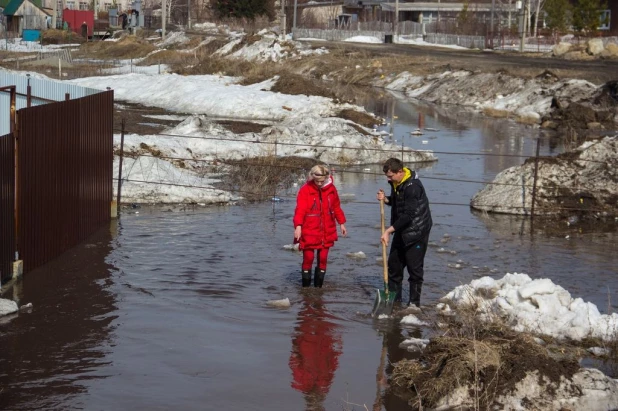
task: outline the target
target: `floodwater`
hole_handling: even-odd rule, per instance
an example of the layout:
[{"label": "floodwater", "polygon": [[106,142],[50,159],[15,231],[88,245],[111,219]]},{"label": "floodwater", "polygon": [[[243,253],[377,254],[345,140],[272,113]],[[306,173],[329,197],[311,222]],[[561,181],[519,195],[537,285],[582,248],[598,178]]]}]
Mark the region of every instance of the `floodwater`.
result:
[{"label": "floodwater", "polygon": [[[29,274],[4,297],[17,298],[20,304],[32,303],[34,308],[0,324],[0,408],[7,410],[171,410],[365,410],[402,410],[410,408],[386,387],[384,376],[392,372],[392,363],[413,355],[398,348],[405,336],[426,336],[427,329],[402,329],[396,321],[375,322],[370,315],[376,287],[381,286],[379,207],[375,199],[376,190],[387,186],[378,164],[336,170],[335,178],[348,218],[349,237],[340,239],[331,253],[324,290],[302,290],[299,285],[301,256],[282,247],[292,242],[294,199],[266,204],[173,210],[140,208],[126,211],[119,220],[51,263]],[[454,287],[486,274],[498,279],[508,272],[524,272],[535,278],[546,277],[566,288],[572,295],[597,304],[602,312],[616,309],[618,282],[615,225],[598,229],[564,225],[564,231],[548,233],[538,223],[532,231],[527,219],[473,213],[467,205],[473,194],[502,170],[533,154],[538,130],[503,121],[491,120],[395,100],[391,95],[367,104],[386,118],[397,143],[440,151],[438,163],[417,168],[428,191],[435,223],[427,256],[423,304],[431,304]],[[555,155],[563,149],[560,145],[542,136],[540,153]],[[408,134],[418,126],[419,112],[424,113],[424,127],[438,130],[416,137]],[[289,298],[292,307],[285,309],[268,307],[266,301]],[[356,259],[346,256],[363,250],[368,258]]]}]

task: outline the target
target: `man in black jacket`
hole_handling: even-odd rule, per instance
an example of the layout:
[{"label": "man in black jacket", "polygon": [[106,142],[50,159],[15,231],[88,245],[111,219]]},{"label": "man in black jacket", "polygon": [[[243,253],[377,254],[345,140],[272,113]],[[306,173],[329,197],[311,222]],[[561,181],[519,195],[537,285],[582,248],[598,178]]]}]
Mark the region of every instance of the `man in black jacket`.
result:
[{"label": "man in black jacket", "polygon": [[404,267],[408,267],[410,290],[409,306],[420,307],[420,299],[424,274],[424,262],[432,221],[429,203],[425,190],[415,171],[406,168],[401,161],[395,158],[390,158],[384,163],[383,170],[391,187],[391,194],[387,197],[381,188],[377,194],[377,199],[382,200],[391,207],[391,224],[382,235],[381,240],[388,246],[391,234],[394,234],[388,261],[389,291],[396,292],[395,302],[400,302],[402,298],[402,283],[404,275]]}]

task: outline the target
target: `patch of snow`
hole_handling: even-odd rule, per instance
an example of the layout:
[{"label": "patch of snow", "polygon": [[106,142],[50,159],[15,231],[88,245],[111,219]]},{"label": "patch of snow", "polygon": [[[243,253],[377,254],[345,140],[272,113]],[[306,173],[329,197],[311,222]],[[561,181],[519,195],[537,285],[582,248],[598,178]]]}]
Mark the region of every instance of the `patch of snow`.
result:
[{"label": "patch of snow", "polygon": [[427,326],[428,324],[427,322],[420,320],[417,316],[413,314],[409,314],[402,318],[401,323],[402,324],[412,326]]},{"label": "patch of snow", "polygon": [[575,340],[580,340],[587,337],[600,338],[606,340],[615,338],[618,328],[618,314],[602,315],[594,304],[584,301],[580,298],[572,298],[568,291],[548,279],[532,279],[526,274],[508,273],[501,279],[497,280],[487,277],[474,280],[469,284],[458,286],[443,298],[443,303],[439,309],[449,305],[457,306],[464,305],[476,305],[482,314],[488,317],[496,314],[506,319],[514,330],[539,333],[561,339],[567,338]]},{"label": "patch of snow", "polygon": [[12,314],[18,311],[18,307],[16,302],[12,300],[0,298],[0,316],[4,316],[7,315]]},{"label": "patch of snow", "polygon": [[383,42],[382,40],[376,37],[372,36],[353,36],[355,37],[351,37],[344,40],[346,42],[367,43],[378,44]]}]

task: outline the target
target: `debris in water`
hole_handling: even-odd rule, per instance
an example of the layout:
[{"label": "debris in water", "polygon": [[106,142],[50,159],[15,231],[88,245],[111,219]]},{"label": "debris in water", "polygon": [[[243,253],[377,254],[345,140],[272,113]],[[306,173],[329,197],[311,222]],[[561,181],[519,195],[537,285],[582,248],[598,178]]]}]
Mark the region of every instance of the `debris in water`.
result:
[{"label": "debris in water", "polygon": [[366,258],[366,254],[364,252],[360,251],[358,252],[351,252],[346,254],[347,257],[359,259],[364,259]]},{"label": "debris in water", "polygon": [[295,251],[299,251],[299,243],[294,243],[296,244],[288,244],[283,246],[283,249],[288,250]]},{"label": "debris in water", "polygon": [[271,300],[266,302],[267,305],[271,307],[282,308],[289,308],[291,305],[288,297],[284,299],[278,300]]}]

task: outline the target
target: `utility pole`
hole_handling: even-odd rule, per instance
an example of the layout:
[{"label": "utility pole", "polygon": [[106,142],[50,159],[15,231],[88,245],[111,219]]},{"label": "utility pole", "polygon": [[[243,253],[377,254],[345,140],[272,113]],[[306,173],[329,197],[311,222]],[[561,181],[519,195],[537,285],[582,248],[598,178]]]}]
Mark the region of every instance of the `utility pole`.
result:
[{"label": "utility pole", "polygon": [[51,27],[52,29],[56,29],[57,27],[57,16],[58,2],[57,0],[53,0],[54,2],[53,12],[52,16]]},{"label": "utility pole", "polygon": [[296,29],[297,19],[297,0],[294,0],[293,20],[293,30]]},{"label": "utility pole", "polygon": [[519,1],[520,7],[521,5],[520,11],[521,9],[520,16],[521,14],[520,27],[521,33],[520,48],[520,52],[523,53],[524,49],[525,38],[526,30],[526,15],[525,13],[527,0],[522,1]]},{"label": "utility pole", "polygon": [[394,37],[393,41],[396,43],[398,42],[399,24],[399,0],[396,0],[395,5],[395,12]]},{"label": "utility pole", "polygon": [[166,33],[166,28],[167,12],[166,7],[167,9],[167,4],[166,0],[162,0],[162,39],[165,39]]},{"label": "utility pole", "polygon": [[280,0],[281,4],[280,18],[281,28],[281,36],[282,36],[281,40],[283,41],[285,40],[286,30],[286,23],[285,4],[285,0]]},{"label": "utility pole", "polygon": [[189,0],[187,0],[187,14],[188,12],[187,21],[187,28],[190,29],[191,29],[191,1]]},{"label": "utility pole", "polygon": [[494,47],[494,37],[495,39],[494,32],[494,25],[495,5],[495,0],[492,0],[491,16],[490,25],[490,43],[492,50]]}]

